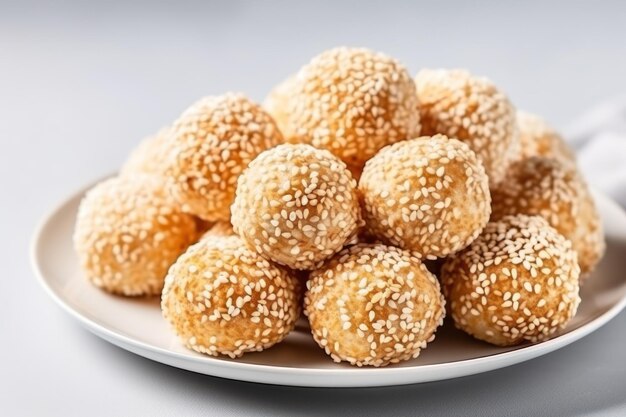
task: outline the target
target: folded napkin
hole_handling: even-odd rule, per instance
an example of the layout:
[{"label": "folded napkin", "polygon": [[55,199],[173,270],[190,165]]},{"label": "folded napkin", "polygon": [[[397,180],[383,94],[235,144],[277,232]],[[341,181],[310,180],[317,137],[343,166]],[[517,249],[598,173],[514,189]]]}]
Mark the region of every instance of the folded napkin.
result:
[{"label": "folded napkin", "polygon": [[592,109],[574,122],[563,132],[568,141],[577,151],[578,164],[589,184],[603,191],[624,207],[626,207],[626,95],[614,99]]}]

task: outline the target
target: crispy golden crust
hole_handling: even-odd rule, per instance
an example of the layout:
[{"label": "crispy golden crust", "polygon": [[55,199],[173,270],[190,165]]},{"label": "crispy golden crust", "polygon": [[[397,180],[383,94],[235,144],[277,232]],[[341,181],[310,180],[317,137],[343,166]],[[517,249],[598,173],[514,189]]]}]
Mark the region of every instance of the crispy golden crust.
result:
[{"label": "crispy golden crust", "polygon": [[232,207],[232,222],[235,231],[249,246],[268,259],[294,269],[310,269],[338,251],[355,235],[360,224],[360,215],[356,192],[356,183],[343,162],[329,152],[304,145],[283,144],[259,155],[239,178],[235,201]]},{"label": "crispy golden crust", "polygon": [[558,330],[563,328],[575,314],[579,303],[579,269],[575,252],[568,241],[539,216],[505,216],[498,222],[490,222],[482,233],[468,248],[447,260],[442,269],[442,281],[451,314],[457,327],[479,339],[501,346],[515,345],[527,341],[535,342],[549,338]]},{"label": "crispy golden crust", "polygon": [[517,122],[520,134],[519,155],[518,159],[525,159],[534,156],[550,157],[556,159],[564,165],[568,166],[575,167],[576,163],[575,153],[568,145],[559,133],[538,116],[522,111],[517,111]]},{"label": "crispy golden crust", "polygon": [[166,175],[169,179],[170,192],[184,210],[209,221],[228,220],[238,177],[251,161],[261,152],[283,142],[283,138],[271,117],[261,107],[239,94],[230,93],[220,96],[205,97],[187,109],[174,124],[170,144],[172,156],[166,170]]},{"label": "crispy golden crust", "polygon": [[602,257],[605,249],[602,226],[592,197],[587,186],[573,164],[562,164],[556,159],[536,156],[527,158],[512,164],[507,174],[507,179],[492,190],[493,206],[492,219],[498,219],[505,215],[517,214],[538,215],[543,217],[559,232],[572,241],[573,247],[578,253],[582,279],[587,277]]},{"label": "crispy golden crust", "polygon": [[81,203],[78,213],[74,236],[74,242],[84,273],[91,282],[104,290],[129,296],[159,294],[168,268],[176,259],[197,237],[196,225],[193,218],[174,207],[171,200],[162,189],[161,182],[157,177],[137,174],[131,177],[117,177],[102,182],[89,191]]},{"label": "crispy golden crust", "polygon": [[335,48],[317,56],[297,74],[289,104],[287,130],[290,142],[310,144],[318,148],[328,149],[344,161],[357,176],[366,161],[385,145],[416,136],[420,133],[419,115],[416,111],[417,101],[414,83],[404,66],[388,56],[365,49],[353,48]]},{"label": "crispy golden crust", "polygon": [[518,137],[515,109],[506,96],[487,78],[476,77],[463,70],[421,70],[415,78],[423,135],[443,134],[466,142],[482,161],[490,180],[491,185],[497,184],[504,176],[506,168],[510,161],[510,148],[517,145]]},{"label": "crispy golden crust", "polygon": [[408,252],[394,247],[374,244],[358,244],[345,249],[336,255],[321,268],[312,272],[308,283],[305,298],[305,312],[309,319],[314,340],[337,362],[346,361],[354,365],[382,366],[417,357],[426,344],[432,341],[437,327],[442,324],[445,313],[445,302],[436,279],[425,267],[419,259]]},{"label": "crispy golden crust", "polygon": [[387,243],[420,253],[423,257],[431,259],[447,256],[467,246],[480,232],[489,219],[491,202],[487,176],[481,163],[467,145],[455,139],[449,139],[442,135],[405,141],[386,147],[367,163],[359,183],[359,190],[362,195],[363,213],[367,230],[365,235],[373,236]]},{"label": "crispy golden crust", "polygon": [[292,329],[300,313],[299,282],[283,269],[271,264],[252,251],[248,250],[237,236],[212,236],[202,240],[188,249],[169,270],[163,291],[161,307],[164,316],[187,347],[201,353],[216,356],[221,354],[236,358],[247,352],[264,350],[281,341]]}]

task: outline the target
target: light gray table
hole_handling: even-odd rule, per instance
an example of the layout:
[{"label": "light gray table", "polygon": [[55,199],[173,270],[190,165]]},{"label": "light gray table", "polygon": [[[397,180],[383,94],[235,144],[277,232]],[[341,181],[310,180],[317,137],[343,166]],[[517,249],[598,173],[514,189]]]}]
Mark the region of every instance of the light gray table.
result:
[{"label": "light gray table", "polygon": [[3,269],[0,280],[0,416],[73,415],[331,415],[575,415],[626,415],[626,314],[622,314],[596,333],[562,350],[529,362],[486,374],[444,382],[383,389],[305,389],[263,386],[202,376],[160,365],[121,350],[86,332],[56,306],[38,286],[28,264],[27,247],[37,220],[56,202],[86,182],[115,170],[139,139],[173,120],[189,103],[203,95],[238,89],[260,100],[273,85],[323,49],[341,44],[370,46],[396,56],[414,71],[426,66],[465,67],[492,78],[507,91],[519,107],[540,113],[561,127],[594,103],[626,90],[626,3],[559,2],[547,5],[518,2],[417,4],[360,2],[296,5],[290,2],[245,4],[237,2],[210,6],[201,2],[173,5],[149,2],[132,5],[67,3],[55,5],[0,1],[0,251]]}]

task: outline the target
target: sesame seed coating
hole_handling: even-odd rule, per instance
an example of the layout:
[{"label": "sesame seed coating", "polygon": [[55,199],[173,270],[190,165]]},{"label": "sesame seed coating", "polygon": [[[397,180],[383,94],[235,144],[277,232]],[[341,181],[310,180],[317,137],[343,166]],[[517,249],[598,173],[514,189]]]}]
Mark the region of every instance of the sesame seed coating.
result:
[{"label": "sesame seed coating", "polygon": [[442,281],[450,312],[454,320],[456,327],[477,338],[499,346],[515,345],[525,341],[536,342],[550,338],[557,331],[563,328],[575,314],[580,301],[579,292],[579,270],[576,253],[571,247],[571,243],[539,216],[516,215],[504,217],[498,221],[489,223],[479,237],[465,250],[448,259],[442,269]]},{"label": "sesame seed coating", "polygon": [[238,176],[259,153],[283,142],[282,136],[271,117],[259,106],[242,95],[229,93],[224,95],[205,97],[194,104],[184,112],[174,124],[173,133],[169,141],[171,158],[165,171],[169,180],[170,192],[185,211],[209,221],[229,220],[230,206],[233,200]]},{"label": "sesame seed coating", "polygon": [[272,89],[266,98],[263,103],[263,107],[273,118],[285,138],[292,136],[288,129],[289,107],[289,100],[294,91],[296,79],[296,74],[290,76]]},{"label": "sesame seed coating", "polygon": [[135,175],[131,177],[117,177],[103,181],[90,190],[82,200],[79,209],[73,239],[85,275],[95,285],[109,292],[130,296],[159,294],[163,286],[164,278],[169,267],[176,259],[198,236],[194,219],[178,210],[164,191],[160,180],[156,177],[145,175]]},{"label": "sesame seed coating", "polygon": [[466,142],[482,161],[490,180],[491,185],[498,183],[503,177],[511,156],[509,150],[518,140],[518,133],[516,123],[516,111],[506,96],[487,78],[474,76],[464,70],[427,70],[419,71],[415,78],[423,135],[443,134]]},{"label": "sesame seed coating", "polygon": [[519,159],[524,159],[533,156],[537,156],[550,157],[556,159],[562,164],[576,166],[576,158],[574,152],[565,141],[562,136],[541,118],[533,114],[517,110],[517,122],[519,130]]},{"label": "sesame seed coating", "polygon": [[155,134],[146,138],[133,150],[121,169],[120,175],[149,174],[150,175],[163,175],[165,166],[167,165],[166,160],[171,156],[168,140],[171,133],[171,128],[167,127],[160,130]]},{"label": "sesame seed coating", "polygon": [[605,249],[602,225],[592,197],[587,186],[573,164],[569,163],[563,164],[552,158],[534,156],[513,163],[507,172],[507,179],[492,190],[493,208],[492,220],[500,218],[505,215],[519,214],[536,215],[544,217],[552,227],[572,241],[573,247],[578,253],[578,260],[580,265],[582,278],[586,278],[602,257]]},{"label": "sesame seed coating", "polygon": [[405,67],[395,60],[385,55],[365,49],[340,47],[326,51],[315,57],[298,72],[289,104],[287,130],[290,142],[310,144],[318,148],[327,149],[344,161],[354,173],[358,174],[367,160],[386,145],[417,136],[420,131],[419,114],[415,111],[417,104],[415,85]]},{"label": "sesame seed coating", "polygon": [[254,252],[246,248],[242,241],[236,236],[223,237],[213,236],[202,240],[189,248],[170,269],[166,278],[162,296],[161,308],[164,316],[187,347],[198,352],[213,356],[224,355],[234,358],[248,352],[264,350],[281,341],[293,328],[300,312],[299,287],[298,281],[281,268],[271,264]]},{"label": "sesame seed coating", "polygon": [[430,137],[421,137],[388,146],[367,162],[359,183],[359,190],[363,197],[362,204],[367,233],[389,244],[417,252],[425,258],[432,259],[446,256],[464,248],[476,238],[489,219],[491,211],[491,200],[487,176],[482,165],[472,150],[463,142],[440,135]]},{"label": "sesame seed coating", "polygon": [[566,169],[554,159],[541,157],[531,157],[512,164],[508,171],[507,180],[492,190],[493,206],[493,219],[499,219],[505,215],[516,214],[539,215],[543,217],[562,234],[566,235],[566,231],[575,229],[578,210],[578,185],[575,171]]},{"label": "sesame seed coating", "polygon": [[308,317],[314,339],[335,362],[346,361],[353,365],[382,366],[418,357],[421,350],[434,339],[436,328],[442,324],[445,313],[445,301],[440,291],[439,283],[418,258],[399,248],[377,244],[358,244],[344,249],[332,258],[321,268],[312,272],[308,282],[305,298],[305,312]]},{"label": "sesame seed coating", "polygon": [[249,246],[268,259],[293,269],[310,269],[338,251],[355,235],[361,222],[355,181],[343,162],[328,151],[303,144],[283,144],[260,154],[249,166],[239,178],[231,220],[235,231]]}]

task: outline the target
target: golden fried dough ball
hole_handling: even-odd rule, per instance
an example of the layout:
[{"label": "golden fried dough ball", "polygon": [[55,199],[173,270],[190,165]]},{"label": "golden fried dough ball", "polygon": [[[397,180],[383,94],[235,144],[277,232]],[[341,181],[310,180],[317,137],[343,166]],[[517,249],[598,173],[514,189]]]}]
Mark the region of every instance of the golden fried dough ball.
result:
[{"label": "golden fried dough ball", "polygon": [[232,222],[235,231],[248,245],[266,258],[293,269],[310,269],[339,250],[355,235],[360,224],[360,215],[355,181],[343,162],[328,151],[303,144],[283,144],[260,154],[240,177],[238,182],[235,201],[232,207]]},{"label": "golden fried dough ball", "polygon": [[516,215],[504,217],[498,221],[489,223],[481,235],[466,249],[447,260],[442,269],[442,281],[452,317],[457,327],[477,338],[499,346],[515,345],[527,341],[534,342],[548,339],[557,331],[563,328],[575,314],[580,301],[579,292],[579,269],[575,252],[568,241],[539,216]]},{"label": "golden fried dough ball", "polygon": [[517,214],[538,215],[543,217],[559,232],[572,241],[573,247],[577,251],[583,279],[589,274],[602,257],[605,247],[601,222],[590,191],[573,164],[564,165],[555,159],[542,157],[530,157],[512,164],[507,175],[507,179],[492,190],[493,212],[492,219],[498,219],[505,215]]},{"label": "golden fried dough ball", "polygon": [[546,121],[536,115],[522,111],[517,111],[517,122],[520,134],[519,155],[519,159],[525,159],[529,157],[536,156],[550,157],[556,159],[563,164],[575,167],[576,163],[576,159],[575,154],[559,133],[546,123]]},{"label": "golden fried dough ball", "polygon": [[308,283],[305,298],[305,312],[308,317],[314,339],[336,362],[346,361],[354,365],[383,366],[417,357],[427,344],[434,339],[436,328],[442,324],[445,313],[445,302],[436,279],[418,258],[399,248],[377,244],[357,244],[341,251],[319,269],[312,272]]},{"label": "golden fried dough ball", "polygon": [[389,244],[417,252],[428,259],[447,256],[467,246],[477,236],[488,221],[491,212],[488,179],[483,167],[473,151],[463,142],[440,135],[404,141],[384,148],[367,163],[359,183],[359,190],[363,197],[363,214],[368,235],[373,236]]},{"label": "golden fried dough ball", "polygon": [[509,148],[516,146],[518,139],[515,109],[503,92],[498,89],[488,78],[474,76],[465,70],[427,70],[419,71],[415,79],[423,135],[443,134],[466,142],[482,161],[490,180],[490,186],[501,181],[512,156]]},{"label": "golden fried dough ball", "polygon": [[130,296],[159,294],[163,286],[164,279],[169,267],[188,246],[195,241],[198,235],[195,222],[192,216],[180,212],[162,188],[162,182],[156,177],[145,175],[135,175],[128,177],[117,177],[103,181],[87,192],[80,205],[74,235],[74,245],[79,257],[82,268],[87,278],[95,285],[109,292]]},{"label": "golden fried dough ball", "polygon": [[187,347],[201,353],[216,356],[220,354],[232,357],[237,357],[247,352],[264,350],[279,342],[292,330],[300,312],[299,287],[298,281],[284,270],[270,263],[248,249],[237,236],[212,236],[201,240],[186,251],[170,269],[165,281],[161,305],[163,315]]},{"label": "golden fried dough ball", "polygon": [[272,118],[259,106],[242,95],[229,93],[224,95],[205,97],[194,104],[184,112],[174,124],[172,136],[169,141],[171,158],[165,172],[169,180],[170,192],[185,211],[198,216],[208,221],[228,220],[238,177],[251,161],[261,152],[281,143],[283,139]]},{"label": "golden fried dough ball", "polygon": [[290,99],[286,131],[289,135],[289,141],[307,143],[319,148],[327,149],[344,161],[352,172],[358,175],[364,164],[381,148],[392,143],[417,136],[420,131],[419,114],[415,111],[417,104],[415,85],[405,67],[395,60],[385,55],[365,49],[341,47],[329,50],[317,56],[300,70],[293,85],[293,94]]}]

